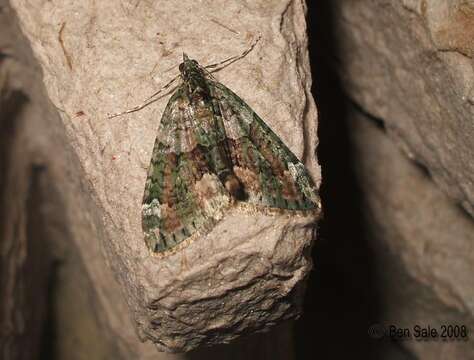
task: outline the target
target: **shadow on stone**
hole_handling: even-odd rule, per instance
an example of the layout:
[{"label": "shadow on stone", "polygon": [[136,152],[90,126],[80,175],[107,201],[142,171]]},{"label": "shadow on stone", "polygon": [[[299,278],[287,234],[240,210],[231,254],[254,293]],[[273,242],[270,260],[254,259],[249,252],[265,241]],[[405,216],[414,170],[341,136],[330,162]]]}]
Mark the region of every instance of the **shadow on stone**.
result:
[{"label": "shadow on stone", "polygon": [[377,287],[373,273],[374,268],[373,253],[369,245],[367,230],[364,226],[364,212],[361,193],[354,171],[355,164],[352,155],[349,121],[350,104],[344,93],[342,84],[335,71],[339,57],[345,54],[338,54],[338,39],[335,33],[333,17],[333,4],[329,1],[308,2],[308,27],[310,43],[310,55],[313,77],[313,91],[319,112],[319,139],[318,156],[322,169],[322,180],[321,195],[323,203],[324,217],[320,224],[318,239],[313,250],[314,270],[311,276],[305,301],[304,314],[297,323],[296,332],[296,350],[298,359],[327,358],[338,359],[347,357],[356,358],[374,358],[377,344],[368,337],[367,331],[370,325],[376,322],[379,306],[377,292]]}]

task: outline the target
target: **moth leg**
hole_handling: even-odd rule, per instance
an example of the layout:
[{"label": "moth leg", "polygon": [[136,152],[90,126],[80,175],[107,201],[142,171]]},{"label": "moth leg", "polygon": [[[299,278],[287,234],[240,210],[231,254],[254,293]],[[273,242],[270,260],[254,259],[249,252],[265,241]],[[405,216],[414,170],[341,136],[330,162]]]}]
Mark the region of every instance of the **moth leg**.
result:
[{"label": "moth leg", "polygon": [[[179,77],[180,79],[180,75],[177,76],[171,80],[160,89],[146,99],[145,99],[143,103],[127,110],[117,113],[108,116],[109,119],[138,111],[153,103],[154,102],[158,101],[161,97],[154,98],[165,90],[169,88]],[[170,90],[170,91],[174,90],[176,87]],[[165,95],[167,94],[163,94],[163,96]]]},{"label": "moth leg", "polygon": [[[261,38],[260,34],[255,41],[243,52],[239,55],[233,56],[217,63],[212,64],[204,66],[204,69],[213,69],[210,73],[216,72],[243,58],[244,57],[253,50],[256,45]],[[223,66],[219,68],[216,68],[222,65],[223,65]]]}]

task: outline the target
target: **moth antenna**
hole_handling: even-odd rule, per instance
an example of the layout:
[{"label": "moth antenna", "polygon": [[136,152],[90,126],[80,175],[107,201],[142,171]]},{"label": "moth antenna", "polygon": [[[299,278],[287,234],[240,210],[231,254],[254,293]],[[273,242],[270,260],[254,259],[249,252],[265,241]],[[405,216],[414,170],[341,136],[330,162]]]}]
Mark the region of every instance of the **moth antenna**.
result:
[{"label": "moth antenna", "polygon": [[222,27],[231,32],[235,34],[236,35],[240,35],[240,33],[238,31],[234,30],[231,28],[216,20],[211,18],[210,21],[211,21]]},{"label": "moth antenna", "polygon": [[211,64],[203,67],[206,69],[210,69],[215,68],[221,65],[224,65],[221,67],[213,70],[207,73],[211,73],[216,72],[243,58],[244,57],[253,50],[256,45],[261,38],[263,36],[259,35],[258,36],[254,42],[243,52],[239,55],[233,56],[217,63]]},{"label": "moth antenna", "polygon": [[169,82],[156,92],[143,101],[143,103],[127,110],[117,113],[108,116],[109,119],[114,118],[120,116],[138,111],[146,107],[151,104],[160,99],[160,97],[153,99],[155,97],[165,90],[169,88],[179,77],[180,79],[180,75],[179,75],[170,80]]}]

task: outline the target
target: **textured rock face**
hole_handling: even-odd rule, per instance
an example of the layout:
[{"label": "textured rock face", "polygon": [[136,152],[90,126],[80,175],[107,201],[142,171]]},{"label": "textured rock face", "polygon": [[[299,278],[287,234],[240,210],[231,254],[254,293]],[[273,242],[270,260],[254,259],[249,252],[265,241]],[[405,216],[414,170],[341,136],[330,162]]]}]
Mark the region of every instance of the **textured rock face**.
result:
[{"label": "textured rock face", "polygon": [[6,1],[0,0],[0,52],[8,55],[0,58],[0,78],[9,80],[1,85],[8,87],[20,100],[10,97],[14,104],[1,104],[2,146],[0,166],[1,196],[0,244],[2,249],[1,274],[0,359],[68,358],[76,360],[100,357],[122,359],[156,357],[156,349],[137,340],[130,317],[126,312],[126,305],[112,272],[106,265],[100,253],[98,226],[100,219],[81,178],[80,166],[69,145],[57,111],[47,98],[41,76],[41,71],[18,25],[16,15]]},{"label": "textured rock face", "polygon": [[[474,222],[447,195],[442,192],[425,172],[404,156],[394,141],[390,139],[382,129],[374,124],[372,120],[354,112],[350,120],[351,135],[357,168],[357,176],[363,192],[365,215],[371,245],[375,255],[375,273],[380,305],[379,320],[381,324],[410,329],[413,337],[415,325],[440,329],[444,325],[464,325],[468,329],[474,329],[474,290],[472,286],[473,262]],[[474,356],[473,342],[458,338],[457,340],[445,341],[429,339],[425,341],[405,340],[400,343],[419,358],[436,359],[468,359]]]},{"label": "textured rock face", "polygon": [[474,114],[473,98],[474,78],[472,52],[474,48],[472,33],[474,26],[474,4],[464,1],[366,1],[338,1],[334,11],[336,33],[340,41],[341,69],[349,95],[373,116],[383,119],[390,133],[413,160],[424,165],[441,188],[464,207],[470,214],[474,215],[474,128],[472,121]]},{"label": "textured rock face", "polygon": [[[300,312],[304,278],[312,266],[307,253],[313,237],[314,218],[278,216],[231,211],[208,236],[195,241],[182,251],[162,259],[151,256],[145,247],[140,221],[141,203],[146,172],[159,120],[166,103],[164,99],[132,115],[111,120],[106,115],[140,103],[174,76],[183,51],[205,65],[244,51],[252,38],[262,34],[262,41],[247,57],[219,73],[217,78],[241,96],[281,137],[299,158],[304,160],[317,183],[320,177],[314,154],[316,142],[316,112],[309,90],[311,80],[307,55],[303,3],[294,1],[226,3],[226,11],[213,1],[143,2],[125,4],[107,1],[86,3],[72,2],[58,4],[47,2],[33,4],[20,0],[12,1],[26,35],[41,65],[48,94],[60,113],[67,134],[99,211],[90,215],[95,226],[103,221],[104,231],[97,229],[105,253],[121,284],[141,338],[153,341],[161,351],[186,351],[201,345],[228,342],[241,334],[264,329],[282,320],[294,317]],[[103,304],[110,303],[110,320],[118,309],[104,284],[99,295]],[[87,264],[91,278],[100,277],[92,265]],[[86,259],[88,252],[84,244],[77,244]]]},{"label": "textured rock face", "polygon": [[[369,117],[355,114],[350,122],[356,168],[365,201],[365,212],[376,259],[381,308],[380,322],[413,329],[415,325],[439,327],[448,324],[464,325],[471,330],[474,325],[474,295],[472,291],[473,260],[474,138],[472,89],[474,85],[472,51],[473,3],[464,1],[341,1],[334,2],[332,15],[338,46],[338,70],[347,94]],[[401,341],[402,346],[419,358],[472,358],[474,353],[472,341],[432,341]],[[371,124],[375,117],[384,124],[385,132]]]}]

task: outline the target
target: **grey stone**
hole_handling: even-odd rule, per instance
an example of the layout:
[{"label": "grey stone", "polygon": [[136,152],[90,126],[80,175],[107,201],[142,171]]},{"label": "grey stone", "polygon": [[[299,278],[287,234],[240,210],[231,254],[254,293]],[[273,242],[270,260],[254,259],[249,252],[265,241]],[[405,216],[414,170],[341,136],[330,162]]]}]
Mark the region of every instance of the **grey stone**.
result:
[{"label": "grey stone", "polygon": [[[354,138],[357,170],[366,201],[364,209],[378,266],[377,282],[382,303],[382,322],[410,329],[413,336],[415,325],[425,326],[460,325],[472,329],[474,324],[472,280],[474,193],[474,165],[473,88],[474,84],[472,26],[474,4],[469,1],[419,1],[415,0],[349,1],[333,2],[334,33],[338,38],[338,69],[347,95],[367,114],[383,123],[387,134],[369,123],[373,120],[361,115],[353,116],[350,135]],[[441,359],[448,358],[472,358],[474,353],[472,341],[429,341],[401,341],[400,345],[407,349],[417,358]]]},{"label": "grey stone", "polygon": [[337,1],[334,5],[335,31],[339,40],[341,59],[339,70],[343,77],[347,93],[366,111],[383,120],[391,136],[402,146],[409,157],[425,166],[439,186],[474,216],[474,127],[472,121],[474,114],[473,90],[474,86],[472,26],[474,15],[474,3],[467,1],[402,1],[388,0],[376,1],[363,0],[359,1]]},{"label": "grey stone", "polygon": [[[472,285],[473,263],[474,223],[468,214],[436,186],[429,175],[415,163],[409,160],[390,137],[370,119],[359,113],[353,112],[349,121],[354,160],[357,165],[356,173],[363,195],[364,216],[369,233],[370,244],[375,258],[374,274],[380,303],[380,324],[409,330],[411,337],[400,339],[399,344],[410,352],[417,359],[469,359],[474,357],[474,347],[469,335],[442,339],[442,326],[464,326],[469,331],[474,328],[474,289]],[[439,338],[417,338],[416,325],[425,328],[430,326],[438,331]]]}]

